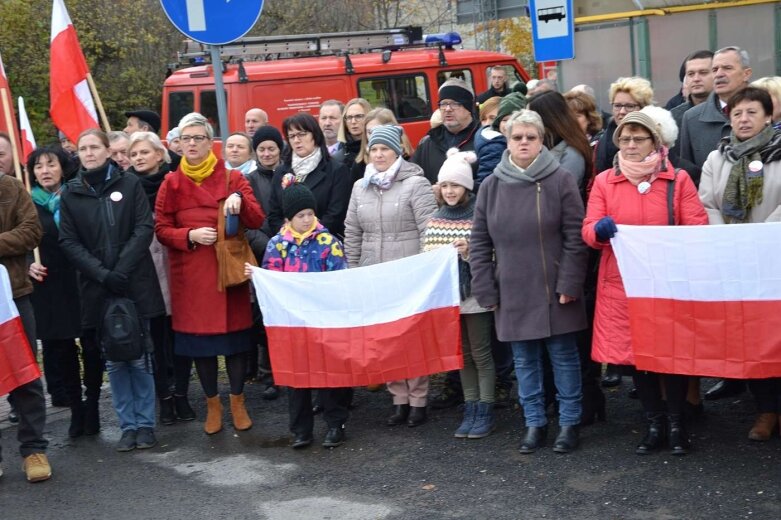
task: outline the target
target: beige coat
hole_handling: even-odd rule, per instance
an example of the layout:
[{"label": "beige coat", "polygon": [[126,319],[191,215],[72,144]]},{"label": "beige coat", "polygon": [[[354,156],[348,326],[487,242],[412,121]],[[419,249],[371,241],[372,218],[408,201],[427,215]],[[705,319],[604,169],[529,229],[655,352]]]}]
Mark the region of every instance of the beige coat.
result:
[{"label": "beige coat", "polygon": [[421,167],[403,160],[395,180],[388,190],[381,190],[372,183],[365,187],[363,178],[354,184],[345,222],[345,252],[350,267],[371,265],[402,258],[419,253],[422,249],[423,238],[428,220],[437,207],[431,185],[424,175]]},{"label": "beige coat", "polygon": [[[725,223],[721,210],[725,187],[733,165],[720,151],[716,150],[710,153],[703,167],[699,188],[699,196],[707,212],[710,225]],[[776,222],[781,221],[781,161],[777,161],[764,165],[763,193],[762,202],[750,210],[748,223]]]}]

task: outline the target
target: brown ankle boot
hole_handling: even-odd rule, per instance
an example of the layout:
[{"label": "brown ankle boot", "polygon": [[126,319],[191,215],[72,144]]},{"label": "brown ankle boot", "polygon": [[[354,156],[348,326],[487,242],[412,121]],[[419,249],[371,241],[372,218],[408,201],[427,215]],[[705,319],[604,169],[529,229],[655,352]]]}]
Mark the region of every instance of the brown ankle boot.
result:
[{"label": "brown ankle boot", "polygon": [[245,408],[245,404],[244,393],[236,395],[230,393],[230,398],[231,412],[235,429],[241,431],[249,430],[252,426],[252,422]]},{"label": "brown ankle boot", "polygon": [[222,430],[222,422],[223,408],[219,397],[221,396],[217,395],[213,397],[207,397],[207,417],[204,426],[204,431],[208,434],[214,434]]},{"label": "brown ankle boot", "polygon": [[749,433],[748,438],[754,441],[768,441],[776,427],[779,425],[779,416],[775,413],[761,413],[757,418]]}]

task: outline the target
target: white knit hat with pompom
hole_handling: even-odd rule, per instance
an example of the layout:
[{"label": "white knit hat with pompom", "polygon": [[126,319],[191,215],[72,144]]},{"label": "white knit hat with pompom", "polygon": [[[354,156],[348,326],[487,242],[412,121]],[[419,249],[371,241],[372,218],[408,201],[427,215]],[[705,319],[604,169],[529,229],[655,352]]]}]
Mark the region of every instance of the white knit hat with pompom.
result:
[{"label": "white knit hat with pompom", "polygon": [[440,169],[438,175],[438,183],[451,182],[465,187],[467,190],[472,191],[474,187],[473,171],[471,165],[477,161],[477,157],[475,153],[471,151],[463,152],[459,151],[458,148],[452,148],[447,151],[447,158]]}]

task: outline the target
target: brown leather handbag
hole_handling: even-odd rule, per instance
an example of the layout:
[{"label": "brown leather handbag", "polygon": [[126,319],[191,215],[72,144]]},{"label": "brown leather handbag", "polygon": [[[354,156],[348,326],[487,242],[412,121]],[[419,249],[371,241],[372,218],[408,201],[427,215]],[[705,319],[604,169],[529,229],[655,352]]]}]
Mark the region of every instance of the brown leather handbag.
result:
[{"label": "brown leather handbag", "polygon": [[[218,267],[218,289],[221,293],[227,288],[247,283],[249,279],[244,275],[244,264],[249,263],[254,266],[258,265],[254,254],[244,234],[244,227],[240,222],[236,236],[225,237],[226,218],[224,212],[224,200],[219,203],[218,215],[217,241],[215,245]],[[226,169],[226,191],[230,194],[230,171]]]}]

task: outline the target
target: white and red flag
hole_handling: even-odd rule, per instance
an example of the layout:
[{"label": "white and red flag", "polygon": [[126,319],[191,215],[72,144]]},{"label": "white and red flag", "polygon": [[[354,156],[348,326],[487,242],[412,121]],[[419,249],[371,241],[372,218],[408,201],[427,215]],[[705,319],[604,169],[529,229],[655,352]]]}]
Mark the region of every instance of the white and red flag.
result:
[{"label": "white and red flag", "polygon": [[50,113],[55,126],[76,144],[80,133],[89,128],[99,128],[97,113],[87,80],[89,70],[78,40],[76,32],[64,4],[63,0],[53,0],[50,53]]},{"label": "white and red flag", "polygon": [[434,251],[376,265],[339,271],[311,273],[276,272],[253,268],[253,279],[267,333],[275,384],[298,388],[352,387],[422,376],[461,368],[463,364],[461,344],[457,254],[454,248],[443,248]]},{"label": "white and red flag", "polygon": [[3,65],[2,56],[0,56],[0,96],[3,96],[0,100],[0,127],[0,131],[8,133],[15,140],[18,135],[18,130],[14,112],[13,100],[7,75]]},{"label": "white and red flag", "polygon": [[33,356],[32,351],[26,337],[21,319],[13,299],[9,276],[5,267],[0,263],[0,395],[5,395],[15,388],[41,377],[40,370]]},{"label": "white and red flag", "polygon": [[18,102],[20,130],[20,138],[22,151],[21,156],[22,162],[25,164],[29,156],[36,148],[36,143],[25,107],[24,101],[22,97],[18,97]]},{"label": "white and red flag", "polygon": [[698,226],[618,226],[618,232],[611,242],[616,255],[629,303],[629,315],[635,363],[638,369],[657,372],[743,379],[781,377],[781,268],[781,223]]}]

